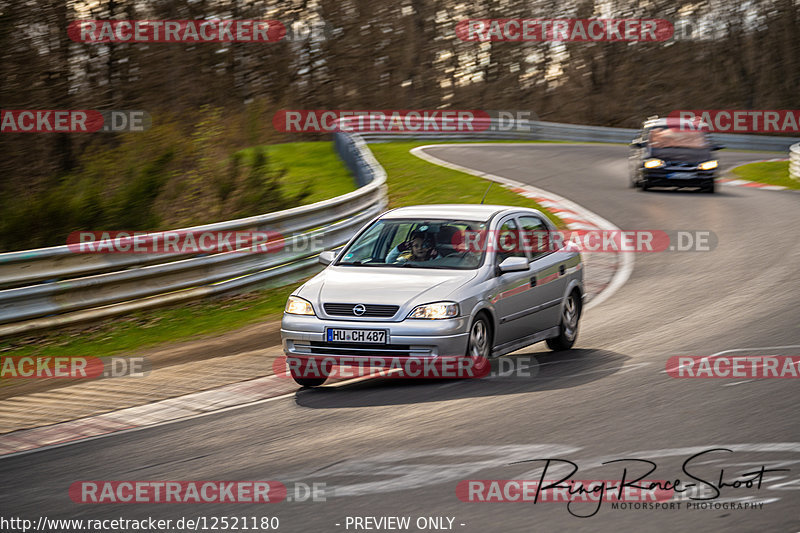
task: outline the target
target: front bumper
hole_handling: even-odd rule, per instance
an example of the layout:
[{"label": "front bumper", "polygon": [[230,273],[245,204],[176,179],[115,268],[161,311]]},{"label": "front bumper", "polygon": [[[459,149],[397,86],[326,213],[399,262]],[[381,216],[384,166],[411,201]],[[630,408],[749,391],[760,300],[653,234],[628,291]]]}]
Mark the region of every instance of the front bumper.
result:
[{"label": "front bumper", "polygon": [[[354,358],[359,357],[371,358],[378,357],[446,357],[463,356],[467,351],[469,321],[468,317],[437,320],[422,320],[408,319],[400,322],[349,320],[327,320],[312,316],[292,315],[284,314],[281,327],[281,335],[284,353],[288,356],[303,357],[317,356]],[[325,335],[326,328],[378,329],[387,330],[389,341],[385,344],[364,344],[327,342]]]},{"label": "front bumper", "polygon": [[652,186],[664,186],[689,187],[706,185],[715,179],[715,171],[688,170],[686,169],[665,167],[656,169],[643,169],[643,178]]}]

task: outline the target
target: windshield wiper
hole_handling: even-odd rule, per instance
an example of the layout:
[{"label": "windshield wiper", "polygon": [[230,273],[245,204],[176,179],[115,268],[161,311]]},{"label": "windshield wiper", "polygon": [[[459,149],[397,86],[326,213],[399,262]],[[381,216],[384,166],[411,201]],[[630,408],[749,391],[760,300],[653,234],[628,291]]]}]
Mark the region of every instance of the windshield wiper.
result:
[{"label": "windshield wiper", "polygon": [[394,265],[390,265],[385,263],[367,262],[363,262],[360,260],[352,262],[343,262],[337,263],[337,265],[344,266],[362,266],[373,267],[378,266],[376,267],[385,266],[396,266]]}]

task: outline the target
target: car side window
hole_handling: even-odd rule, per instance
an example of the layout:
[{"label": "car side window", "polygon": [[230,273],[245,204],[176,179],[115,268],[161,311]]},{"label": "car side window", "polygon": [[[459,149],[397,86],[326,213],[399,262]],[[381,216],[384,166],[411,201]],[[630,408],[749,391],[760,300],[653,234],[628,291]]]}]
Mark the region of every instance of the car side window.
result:
[{"label": "car side window", "polygon": [[521,228],[520,236],[523,249],[528,251],[531,261],[548,254],[550,252],[549,247],[549,228],[543,220],[535,216],[520,216],[519,221]]},{"label": "car side window", "polygon": [[501,226],[497,234],[497,238],[495,242],[495,264],[498,265],[504,260],[509,257],[527,257],[523,248],[520,244],[520,239],[518,227],[513,219],[507,219]]}]

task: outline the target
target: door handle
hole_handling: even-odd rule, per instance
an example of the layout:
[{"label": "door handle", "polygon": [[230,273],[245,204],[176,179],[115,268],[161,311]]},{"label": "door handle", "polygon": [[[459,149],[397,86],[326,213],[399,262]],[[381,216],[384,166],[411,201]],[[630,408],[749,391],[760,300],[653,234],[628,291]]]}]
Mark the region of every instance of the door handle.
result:
[{"label": "door handle", "polygon": [[566,271],[566,268],[564,264],[560,264],[562,265],[559,265],[559,273],[560,275],[564,275]]},{"label": "door handle", "polygon": [[530,285],[531,287],[535,287],[537,283],[536,276],[534,276],[530,278]]}]

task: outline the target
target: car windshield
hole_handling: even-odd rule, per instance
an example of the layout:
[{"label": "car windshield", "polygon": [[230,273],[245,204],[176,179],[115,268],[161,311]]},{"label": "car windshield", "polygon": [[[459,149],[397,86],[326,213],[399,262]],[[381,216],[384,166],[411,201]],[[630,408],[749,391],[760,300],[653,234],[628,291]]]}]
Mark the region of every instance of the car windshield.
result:
[{"label": "car windshield", "polygon": [[707,136],[704,131],[681,129],[677,127],[658,127],[651,130],[649,136],[649,143],[653,149],[674,148],[706,149],[710,148]]},{"label": "car windshield", "polygon": [[444,269],[476,269],[482,264],[484,256],[484,247],[478,246],[469,247],[465,245],[470,234],[485,234],[486,224],[482,222],[458,220],[404,219],[380,219],[363,231],[356,240],[347,247],[336,265]]}]

